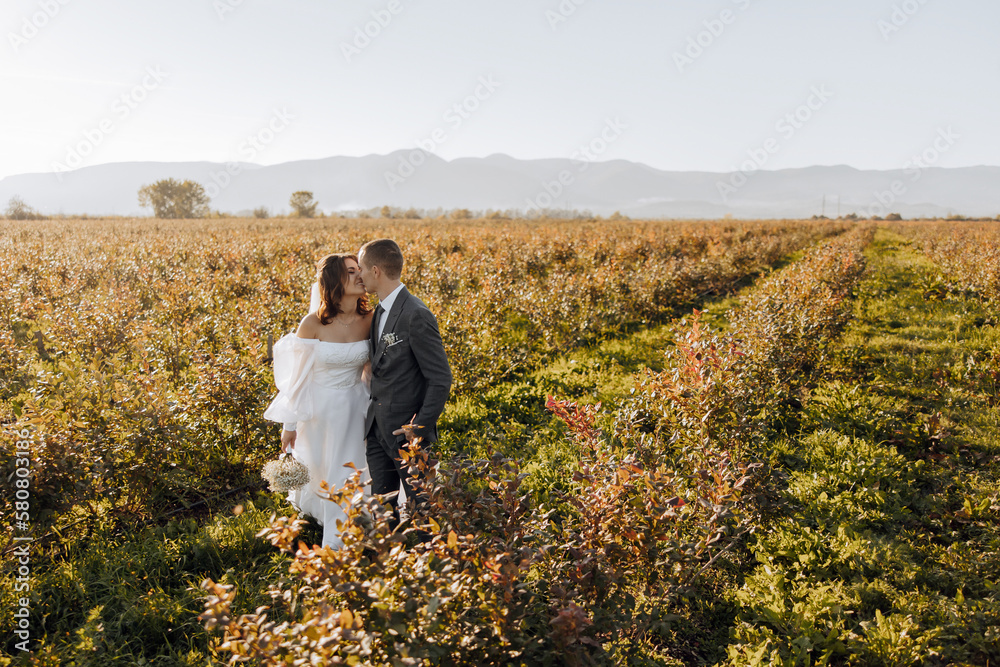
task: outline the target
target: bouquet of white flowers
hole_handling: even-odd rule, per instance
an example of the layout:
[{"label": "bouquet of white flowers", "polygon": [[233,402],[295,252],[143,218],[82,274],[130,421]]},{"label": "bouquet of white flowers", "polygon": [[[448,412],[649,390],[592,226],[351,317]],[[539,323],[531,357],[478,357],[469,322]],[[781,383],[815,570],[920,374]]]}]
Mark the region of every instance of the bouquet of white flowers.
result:
[{"label": "bouquet of white flowers", "polygon": [[303,486],[308,483],[310,478],[307,466],[286,453],[282,453],[277,459],[267,462],[262,468],[262,478],[268,481],[270,490],[276,492],[287,492]]}]

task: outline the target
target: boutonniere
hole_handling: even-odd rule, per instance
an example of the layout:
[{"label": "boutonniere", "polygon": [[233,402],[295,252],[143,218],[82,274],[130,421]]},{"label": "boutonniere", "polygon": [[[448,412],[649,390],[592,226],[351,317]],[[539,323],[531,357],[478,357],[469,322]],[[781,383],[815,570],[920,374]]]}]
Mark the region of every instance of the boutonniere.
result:
[{"label": "boutonniere", "polygon": [[390,347],[402,341],[398,339],[395,334],[390,332],[383,335],[381,339],[384,344],[388,347]]}]

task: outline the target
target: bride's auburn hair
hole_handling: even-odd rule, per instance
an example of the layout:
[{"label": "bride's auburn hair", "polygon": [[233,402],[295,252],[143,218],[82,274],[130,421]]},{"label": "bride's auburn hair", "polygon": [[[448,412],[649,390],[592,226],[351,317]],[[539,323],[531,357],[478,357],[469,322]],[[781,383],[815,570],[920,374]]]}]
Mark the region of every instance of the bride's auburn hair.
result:
[{"label": "bride's auburn hair", "polygon": [[[357,263],[358,259],[356,255],[346,253],[330,254],[317,262],[317,280],[319,284],[320,298],[320,303],[317,314],[322,324],[327,325],[342,311],[340,304],[344,294],[344,285],[350,275],[345,261],[350,259]],[[372,310],[368,302],[368,296],[366,294],[358,298],[356,309],[357,314],[364,315]]]}]

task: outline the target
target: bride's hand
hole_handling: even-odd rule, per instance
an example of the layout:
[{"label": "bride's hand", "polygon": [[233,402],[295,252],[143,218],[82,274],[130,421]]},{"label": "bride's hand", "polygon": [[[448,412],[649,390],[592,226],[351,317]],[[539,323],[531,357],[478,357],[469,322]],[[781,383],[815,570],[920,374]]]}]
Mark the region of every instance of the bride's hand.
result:
[{"label": "bride's hand", "polygon": [[281,437],[281,449],[282,453],[287,453],[290,449],[294,449],[297,431],[293,431],[283,430]]}]

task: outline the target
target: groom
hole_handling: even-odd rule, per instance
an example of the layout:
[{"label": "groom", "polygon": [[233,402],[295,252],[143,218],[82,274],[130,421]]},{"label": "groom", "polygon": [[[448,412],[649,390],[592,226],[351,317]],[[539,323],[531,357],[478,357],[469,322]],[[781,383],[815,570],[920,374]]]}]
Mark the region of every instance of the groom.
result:
[{"label": "groom", "polygon": [[[420,437],[425,448],[437,440],[437,421],[449,396],[452,376],[435,317],[422,301],[409,293],[400,280],[404,260],[399,246],[391,239],[379,239],[364,244],[358,254],[361,278],[368,294],[377,294],[379,301],[371,324],[370,341],[372,372],[370,401],[365,424],[367,461],[372,479],[372,494],[384,494],[399,490],[400,480],[408,498],[416,498],[407,473],[399,458],[399,451],[407,441]],[[421,427],[403,429],[404,425]]]}]

